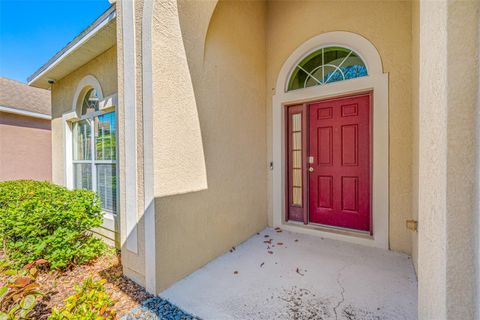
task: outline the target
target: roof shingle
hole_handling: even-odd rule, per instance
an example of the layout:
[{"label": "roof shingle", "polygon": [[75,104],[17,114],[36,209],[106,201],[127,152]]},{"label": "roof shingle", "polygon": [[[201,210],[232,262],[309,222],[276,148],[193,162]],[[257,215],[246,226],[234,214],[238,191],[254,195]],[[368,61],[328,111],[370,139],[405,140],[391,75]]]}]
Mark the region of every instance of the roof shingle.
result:
[{"label": "roof shingle", "polygon": [[0,106],[8,107],[20,110],[34,112],[47,115],[51,115],[51,98],[50,91],[48,90],[32,87],[16,81],[2,77],[0,77]]}]

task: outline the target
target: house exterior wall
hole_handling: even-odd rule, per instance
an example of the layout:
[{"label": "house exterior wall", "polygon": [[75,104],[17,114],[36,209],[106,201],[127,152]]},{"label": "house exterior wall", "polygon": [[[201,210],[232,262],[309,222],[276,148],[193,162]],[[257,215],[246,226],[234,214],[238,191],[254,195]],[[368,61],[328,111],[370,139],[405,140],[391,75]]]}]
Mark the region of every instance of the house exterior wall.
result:
[{"label": "house exterior wall", "polygon": [[[389,141],[390,155],[389,160],[390,172],[390,212],[389,237],[391,250],[411,253],[411,236],[405,227],[405,220],[411,218],[412,202],[412,145],[411,122],[412,118],[411,103],[411,46],[412,42],[411,27],[411,3],[406,1],[361,2],[341,1],[269,1],[268,6],[266,42],[267,40],[266,102],[268,115],[272,115],[272,98],[278,74],[284,62],[295,49],[307,40],[318,34],[333,31],[347,31],[359,34],[369,40],[378,50],[382,59],[384,71],[389,73]],[[268,155],[272,155],[272,116],[267,116],[267,126],[266,131],[268,146]],[[269,170],[268,179],[268,204],[272,204],[272,176]],[[271,224],[273,216],[272,208],[268,207],[268,222]]]},{"label": "house exterior wall", "polygon": [[479,283],[478,262],[479,255],[478,238],[479,222],[478,199],[478,138],[476,124],[478,113],[479,67],[478,63],[479,45],[479,1],[455,1],[444,0],[435,2],[421,1],[419,8],[419,127],[418,131],[419,147],[419,171],[418,210],[419,214],[418,253],[419,319],[479,319],[479,296],[474,287]]},{"label": "house exterior wall", "polygon": [[[195,270],[265,227],[267,223],[266,208],[266,175],[267,165],[265,131],[265,24],[266,4],[262,2],[219,2],[211,19],[206,38],[202,37],[203,27],[208,26],[209,16],[213,7],[211,2],[179,1],[180,24],[198,112],[205,161],[208,189],[184,194],[156,197],[156,245],[158,290],[162,290]],[[155,146],[160,139],[184,139],[178,136],[168,137],[158,136],[159,128],[154,129]],[[188,184],[181,189],[199,189],[194,179],[192,184]],[[171,186],[156,186],[156,195]],[[160,116],[160,109],[154,109],[155,117]],[[204,14],[199,18],[191,18],[200,13]],[[156,180],[161,172],[155,171]],[[154,108],[161,104],[154,101]],[[160,158],[155,154],[155,161]],[[161,184],[165,179],[158,179]],[[162,164],[156,161],[155,166]]]},{"label": "house exterior wall", "polygon": [[[65,120],[62,116],[67,113],[75,111],[74,104],[75,95],[80,82],[88,75],[95,77],[100,84],[104,98],[117,92],[116,46],[114,46],[65,77],[55,82],[51,88],[52,110],[52,118],[51,125],[52,129],[51,140],[52,145],[51,152],[52,176],[52,182],[57,184],[66,186],[67,184],[65,171],[66,167],[65,159],[66,159]],[[105,218],[102,226],[93,230],[100,237],[108,244],[112,246],[116,244],[117,235],[115,218],[111,215]]]},{"label": "house exterior wall", "polygon": [[[412,66],[412,146],[413,150],[412,155],[412,218],[418,222],[418,204],[419,178],[419,75],[420,68],[419,61],[419,41],[420,43],[419,9],[420,1],[416,0],[412,2],[412,58],[411,62]],[[415,270],[418,272],[418,231],[411,234],[412,240],[412,249],[411,254]]]},{"label": "house exterior wall", "polygon": [[51,181],[52,177],[51,152],[51,129],[50,120],[40,119],[8,113],[0,112],[0,181],[23,179],[44,180]]},{"label": "house exterior wall", "polygon": [[72,111],[73,101],[77,86],[81,79],[88,75],[94,76],[100,83],[104,97],[117,93],[117,77],[116,54],[116,47],[114,46],[70,74],[54,83],[51,88],[52,108],[52,182],[62,185],[65,185],[65,156],[64,151],[65,147],[64,134],[64,125],[62,117],[63,114]]},{"label": "house exterior wall", "polygon": [[135,59],[136,63],[135,67],[135,106],[127,106],[131,108],[135,107],[135,114],[136,136],[134,137],[137,149],[135,154],[136,160],[136,172],[137,184],[135,187],[136,212],[134,214],[138,222],[136,225],[136,241],[133,241],[137,249],[137,253],[127,249],[126,243],[128,238],[133,236],[127,232],[126,220],[127,218],[126,205],[127,189],[125,183],[126,170],[127,170],[125,162],[126,156],[125,133],[125,72],[125,57],[123,27],[123,10],[122,6],[125,5],[121,0],[116,3],[117,15],[117,44],[118,52],[117,56],[118,84],[118,124],[120,183],[119,187],[120,191],[120,224],[121,240],[122,262],[123,271],[125,275],[143,286],[146,286],[145,275],[145,231],[143,217],[143,197],[144,193],[143,182],[143,154],[142,99],[142,45],[141,41],[143,9],[144,1],[134,1],[134,19],[133,23],[135,27]]}]

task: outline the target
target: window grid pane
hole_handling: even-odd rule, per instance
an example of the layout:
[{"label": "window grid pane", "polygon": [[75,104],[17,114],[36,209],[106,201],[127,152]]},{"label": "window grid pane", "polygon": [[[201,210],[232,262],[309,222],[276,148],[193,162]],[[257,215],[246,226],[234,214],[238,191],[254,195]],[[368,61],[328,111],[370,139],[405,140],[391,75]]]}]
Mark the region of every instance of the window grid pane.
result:
[{"label": "window grid pane", "polygon": [[[91,190],[95,189],[100,200],[102,209],[109,212],[116,213],[117,197],[116,154],[116,121],[115,112],[112,112],[94,117],[94,113],[90,115],[92,118],[79,121],[73,124],[72,128],[73,142],[73,161],[74,189],[87,189]],[[93,142],[92,131],[95,133]]]},{"label": "window grid pane", "polygon": [[97,180],[97,193],[100,199],[102,208],[103,209],[110,212],[116,212],[116,196],[117,192],[116,187],[116,164],[96,164]]},{"label": "window grid pane", "polygon": [[86,189],[91,190],[92,188],[92,165],[89,163],[75,163],[73,164],[74,174],[74,188],[77,189]]},{"label": "window grid pane", "polygon": [[298,63],[289,80],[288,87],[288,91],[320,85],[366,76],[368,75],[367,69],[365,64],[358,54],[348,48],[338,47],[327,47],[321,48],[305,57]]},{"label": "window grid pane", "polygon": [[95,138],[96,160],[116,160],[116,128],[115,113],[114,112],[110,113],[101,115],[95,119]]},{"label": "window grid pane", "polygon": [[74,151],[73,158],[75,160],[91,160],[91,126],[89,120],[83,120],[73,124],[73,153]]},{"label": "window grid pane", "polygon": [[302,189],[303,185],[302,180],[302,113],[296,113],[291,115],[291,129],[290,133],[291,137],[291,155],[292,159],[290,171],[292,175],[291,180],[292,204],[298,206],[303,206],[302,199]]}]

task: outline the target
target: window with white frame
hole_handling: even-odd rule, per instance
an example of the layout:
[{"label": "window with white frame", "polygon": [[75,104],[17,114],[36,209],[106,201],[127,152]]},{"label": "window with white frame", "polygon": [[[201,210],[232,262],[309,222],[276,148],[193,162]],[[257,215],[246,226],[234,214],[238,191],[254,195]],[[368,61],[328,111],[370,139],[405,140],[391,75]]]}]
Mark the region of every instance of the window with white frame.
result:
[{"label": "window with white frame", "polygon": [[73,151],[73,178],[74,188],[81,189],[89,189],[97,192],[101,202],[101,206],[104,211],[112,213],[116,213],[117,205],[117,168],[116,145],[116,117],[115,112],[105,112],[99,111],[99,98],[94,88],[87,90],[81,105],[81,113],[80,120],[72,123]]},{"label": "window with white frame", "polygon": [[327,46],[316,50],[306,56],[297,64],[290,77],[288,84],[288,91],[326,84],[355,78],[367,76],[368,74],[366,66],[363,60],[357,53],[350,49],[338,46]]}]

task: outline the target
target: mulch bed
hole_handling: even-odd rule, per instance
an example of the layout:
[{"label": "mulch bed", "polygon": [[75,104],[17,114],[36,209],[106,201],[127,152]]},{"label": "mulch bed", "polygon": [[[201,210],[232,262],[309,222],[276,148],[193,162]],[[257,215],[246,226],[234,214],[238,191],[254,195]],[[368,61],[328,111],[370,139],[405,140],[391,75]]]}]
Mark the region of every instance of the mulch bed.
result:
[{"label": "mulch bed", "polygon": [[[64,300],[75,292],[75,286],[80,284],[86,279],[90,277],[95,280],[106,279],[105,289],[112,295],[112,300],[117,301],[113,307],[117,312],[119,318],[127,314],[134,308],[138,307],[139,303],[151,297],[142,287],[131,280],[123,276],[120,260],[120,255],[112,254],[108,254],[100,257],[88,264],[77,266],[62,272],[56,271],[49,273],[43,273],[38,276],[37,282],[40,286],[41,291],[45,294],[41,299],[34,311],[33,318],[41,320],[47,319],[51,312],[52,307],[60,307],[64,305]],[[4,285],[9,278],[0,274],[0,286]],[[0,260],[3,254],[0,251]]]}]

